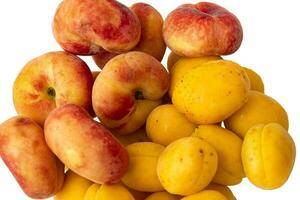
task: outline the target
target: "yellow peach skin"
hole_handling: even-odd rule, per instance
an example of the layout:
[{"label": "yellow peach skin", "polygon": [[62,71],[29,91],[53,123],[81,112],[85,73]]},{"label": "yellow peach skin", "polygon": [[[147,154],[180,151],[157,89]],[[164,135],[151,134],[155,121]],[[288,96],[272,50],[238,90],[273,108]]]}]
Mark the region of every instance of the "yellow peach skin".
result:
[{"label": "yellow peach skin", "polygon": [[24,117],[18,116],[9,119],[0,125],[0,155],[3,160],[19,184],[22,189],[29,197],[38,199],[51,197],[61,189],[64,181],[64,166],[50,150],[45,142],[43,129],[31,119]]},{"label": "yellow peach skin", "polygon": [[195,131],[196,125],[187,120],[185,116],[181,113],[177,111],[173,104],[169,104],[159,106],[152,111],[148,117],[146,123],[146,129],[148,137],[154,142],[160,144],[167,145],[174,141],[183,137],[189,136]]},{"label": "yellow peach skin", "polygon": [[139,191],[152,192],[163,191],[163,188],[158,178],[156,171],[157,161],[160,154],[164,149],[164,146],[157,144],[149,142],[140,142],[138,143],[134,143],[126,147],[129,154],[130,161],[129,168],[125,175],[122,177],[122,181],[126,186]]},{"label": "yellow peach skin", "polygon": [[206,190],[214,190],[219,192],[224,195],[227,199],[228,200],[237,200],[232,192],[229,187],[222,185],[212,183],[208,185],[205,189]]},{"label": "yellow peach skin", "polygon": [[295,144],[293,140],[287,131],[280,124],[274,123],[270,123],[268,124],[260,124],[256,125],[249,129],[245,137],[242,149],[242,159],[246,175],[251,182],[258,187],[264,189],[275,189],[280,187],[287,181],[290,174],[293,168],[295,160],[296,151]]},{"label": "yellow peach skin", "polygon": [[65,181],[63,187],[61,191],[55,195],[54,200],[81,200],[83,199],[85,194],[88,189],[93,183],[90,181],[78,175],[70,170],[69,169],[66,173],[66,176]]},{"label": "yellow peach skin", "polygon": [[237,64],[231,61],[223,60],[218,60],[216,61],[211,61],[204,64],[201,67],[195,68],[185,73],[185,74],[177,84],[172,95],[172,101],[176,108],[181,112],[191,121],[196,124],[213,124],[224,120],[234,113],[247,102],[250,85],[249,80],[244,70]]},{"label": "yellow peach skin", "polygon": [[72,104],[68,104],[58,108],[51,112],[44,125],[46,142],[50,148],[67,167],[82,176],[98,184],[109,183],[117,183],[127,170],[128,166],[128,155],[125,149],[113,136],[108,130],[99,123],[93,120],[83,108]]},{"label": "yellow peach skin", "polygon": [[255,91],[250,91],[249,98],[247,102],[244,106],[231,116],[225,120],[225,124],[226,128],[232,131],[237,134],[241,137],[244,137],[247,131],[253,126],[260,123],[266,123],[275,122],[281,124],[284,128],[288,129],[289,125],[288,116],[286,112],[282,106],[276,101],[270,97],[259,92]]},{"label": "yellow peach skin", "polygon": [[212,180],[216,172],[218,164],[218,156],[216,151],[213,147],[203,140],[199,138],[195,137],[186,137],[175,141],[166,147],[166,148],[161,154],[158,161],[157,167],[157,171],[159,179],[165,190],[172,194],[183,195],[188,195],[193,194],[200,191],[206,187]]},{"label": "yellow peach skin", "polygon": [[187,196],[181,199],[182,200],[228,200],[223,194],[217,191],[211,190],[204,190],[198,193]]},{"label": "yellow peach skin", "polygon": [[160,104],[162,98],[167,91],[169,86],[169,77],[167,72],[163,66],[153,57],[145,53],[132,51],[128,53],[117,56],[111,60],[109,62],[99,75],[94,83],[92,95],[93,105],[95,112],[102,123],[116,133],[124,134],[128,134],[132,133],[143,126],[149,113],[157,106]]},{"label": "yellow peach skin", "polygon": [[261,77],[254,71],[253,70],[249,68],[243,67],[243,68],[247,74],[249,78],[250,82],[250,87],[251,85],[250,89],[253,90],[264,93],[264,84]]},{"label": "yellow peach skin", "polygon": [[175,195],[173,195],[166,192],[157,192],[155,193],[154,193],[147,197],[145,200],[178,200],[182,197]]},{"label": "yellow peach skin", "polygon": [[86,192],[85,192],[83,200],[94,200],[96,199],[96,195],[101,186],[102,185],[97,184],[93,184],[91,185],[90,185]]},{"label": "yellow peach skin", "polygon": [[191,58],[180,58],[170,69],[169,67],[170,79],[171,77],[170,84],[169,95],[172,96],[174,89],[179,82],[181,81],[185,74],[191,70],[200,66],[210,61],[218,60],[222,59],[221,57],[217,56],[205,56],[207,57]]},{"label": "yellow peach skin", "polygon": [[218,154],[219,161],[218,168],[215,176],[213,182],[224,185],[235,185],[241,182],[245,176],[242,164],[241,156],[242,140],[236,135],[232,132],[228,130],[218,126],[212,125],[200,125],[195,131],[192,135],[203,139],[215,148]]},{"label": "yellow peach skin", "polygon": [[63,49],[74,54],[85,55],[91,55],[104,50],[118,53],[127,51],[133,48],[138,42],[140,38],[141,26],[138,17],[127,7],[117,1],[111,0],[100,0],[96,1],[92,0],[64,0],[57,9],[53,22],[53,32],[56,39]]},{"label": "yellow peach skin", "polygon": [[92,113],[92,106],[91,97],[93,81],[91,72],[86,64],[77,56],[64,52],[50,52],[34,59],[27,63],[15,80],[13,88],[13,97],[15,108],[18,114],[26,116],[36,121],[41,125],[43,125],[46,118],[51,111],[57,107],[68,103],[72,103],[81,106],[91,113]]},{"label": "yellow peach skin", "polygon": [[95,200],[135,200],[135,199],[132,195],[127,189],[127,188],[122,185],[123,184],[117,183],[119,184],[109,185],[105,184],[101,186],[96,195],[96,196]]}]

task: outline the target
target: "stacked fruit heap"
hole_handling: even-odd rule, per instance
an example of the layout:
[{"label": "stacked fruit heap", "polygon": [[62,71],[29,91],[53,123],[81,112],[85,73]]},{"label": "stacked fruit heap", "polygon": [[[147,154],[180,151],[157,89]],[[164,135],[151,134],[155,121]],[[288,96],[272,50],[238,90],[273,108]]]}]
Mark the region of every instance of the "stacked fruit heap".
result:
[{"label": "stacked fruit heap", "polygon": [[[55,200],[177,200],[231,200],[236,199],[227,186],[239,184],[245,176],[256,186],[265,189],[274,189],[283,185],[287,180],[293,168],[295,157],[295,145],[288,131],[288,116],[280,104],[270,97],[264,94],[264,86],[260,77],[253,71],[228,60],[224,60],[219,56],[234,53],[239,47],[242,41],[242,28],[237,18],[226,9],[212,3],[185,4],[172,11],[164,22],[158,11],[149,5],[142,3],[135,4],[129,8],[114,0],[64,0],[58,7],[53,24],[53,32],[56,39],[65,51],[48,53],[32,60],[23,68],[15,81],[13,91],[14,104],[18,115],[2,123],[0,127],[0,152],[2,158],[26,194],[33,198],[45,198],[55,195]],[[102,70],[99,75],[91,72],[87,65],[77,55],[92,55],[96,63]],[[169,74],[161,63],[166,49],[165,42],[172,51],[168,61]],[[96,115],[102,123],[93,120]],[[221,127],[223,121],[226,128]],[[64,174],[65,167],[69,170]]]}]

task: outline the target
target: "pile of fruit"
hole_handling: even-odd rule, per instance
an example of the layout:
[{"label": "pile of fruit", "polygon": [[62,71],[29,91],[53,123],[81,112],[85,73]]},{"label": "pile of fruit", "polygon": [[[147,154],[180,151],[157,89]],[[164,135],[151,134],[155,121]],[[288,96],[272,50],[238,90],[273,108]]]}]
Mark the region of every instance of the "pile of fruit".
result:
[{"label": "pile of fruit", "polygon": [[[64,51],[47,53],[28,62],[14,81],[13,98],[16,110],[19,115],[9,119],[0,125],[0,151],[1,157],[27,195],[32,198],[38,199],[52,197],[58,200],[235,200],[234,196],[227,186],[238,185],[245,176],[256,186],[263,189],[274,189],[283,185],[287,180],[292,170],[295,159],[295,145],[288,131],[288,117],[283,107],[275,100],[264,94],[264,86],[261,77],[253,71],[229,60],[224,60],[219,56],[233,54],[241,45],[243,34],[241,25],[237,17],[221,6],[211,3],[185,4],[177,8],[168,15],[165,21],[156,9],[144,3],[136,3],[129,8],[115,0],[64,0],[57,9],[53,23],[53,31],[55,38]],[[93,56],[95,62],[103,71],[91,72],[88,66],[77,55]],[[164,56],[167,46],[172,50],[168,60],[168,71],[160,62]],[[100,121],[93,120],[96,116]]]}]

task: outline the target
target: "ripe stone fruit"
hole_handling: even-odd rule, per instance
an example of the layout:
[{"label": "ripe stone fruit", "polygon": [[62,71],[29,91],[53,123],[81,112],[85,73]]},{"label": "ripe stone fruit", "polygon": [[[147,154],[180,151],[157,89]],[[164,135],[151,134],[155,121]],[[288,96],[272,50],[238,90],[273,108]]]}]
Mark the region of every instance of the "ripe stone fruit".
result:
[{"label": "ripe stone fruit", "polygon": [[126,186],[139,191],[150,192],[154,192],[163,191],[163,188],[158,178],[156,170],[157,162],[159,156],[164,149],[164,146],[150,142],[140,142],[138,143],[134,143],[127,146],[126,148],[129,154],[130,160],[129,168],[125,175],[122,177],[122,181]]},{"label": "ripe stone fruit", "polygon": [[238,135],[243,138],[248,130],[253,126],[257,124],[264,123],[264,124],[274,122],[281,124],[287,130],[289,126],[289,122],[287,113],[281,105],[277,101],[270,97],[260,92],[254,91],[250,91],[249,94],[247,103],[241,107],[238,111],[225,120],[225,124],[226,128],[232,131]]},{"label": "ripe stone fruit", "polygon": [[52,111],[46,121],[44,125],[46,142],[50,148],[67,167],[78,174],[98,184],[109,183],[117,183],[127,170],[128,166],[128,155],[125,149],[113,136],[108,130],[99,123],[93,120],[87,112],[82,108],[73,104],[67,104]]},{"label": "ripe stone fruit", "polygon": [[167,104],[159,106],[152,111],[148,117],[146,123],[146,129],[148,137],[154,142],[163,145],[167,145],[174,141],[183,137],[189,136],[195,131],[196,125],[192,123],[181,113],[171,104]]},{"label": "ripe stone fruit", "polygon": [[27,63],[17,77],[14,83],[13,90],[13,97],[15,108],[18,114],[26,116],[36,121],[41,125],[44,125],[44,122],[50,112],[57,107],[70,103],[81,106],[91,113],[92,113],[92,107],[91,96],[93,81],[92,73],[86,64],[77,56],[64,52],[50,52],[36,58]]},{"label": "ripe stone fruit", "polygon": [[196,124],[214,124],[224,120],[234,113],[246,103],[250,87],[249,79],[241,66],[231,61],[223,60],[213,61],[207,62],[199,67],[192,69],[186,73],[176,85],[172,95],[172,101],[176,108],[181,112],[192,122]]},{"label": "ripe stone fruit", "polygon": [[70,170],[68,170],[65,175],[65,179],[63,187],[59,192],[55,195],[54,200],[81,200],[84,198],[85,194],[88,189],[93,183],[87,179],[82,177],[75,173]]},{"label": "ripe stone fruit", "polygon": [[218,168],[215,176],[213,182],[224,185],[235,185],[241,182],[245,176],[243,168],[242,163],[241,155],[242,141],[237,135],[230,131],[221,127],[213,125],[200,125],[195,131],[192,135],[203,139],[215,148],[218,154]]},{"label": "ripe stone fruit", "polygon": [[34,121],[25,117],[18,116],[9,119],[0,125],[0,155],[4,162],[12,173],[23,190],[29,197],[39,199],[51,197],[61,189],[64,181],[64,166],[51,151],[45,142],[43,129]]},{"label": "ripe stone fruit", "polygon": [[140,38],[141,26],[138,18],[129,8],[115,0],[64,0],[58,7],[53,22],[53,33],[55,38],[63,49],[74,54],[83,55],[92,55],[104,50],[117,53],[127,51],[133,48],[138,42]]},{"label": "ripe stone fruit", "polygon": [[242,160],[246,175],[251,182],[258,187],[264,189],[275,189],[281,187],[287,180],[293,168],[295,160],[296,150],[294,141],[284,127],[277,123],[271,123],[267,124],[260,124],[256,125],[249,129],[244,139],[242,150]]},{"label": "ripe stone fruit", "polygon": [[218,156],[216,150],[209,144],[203,140],[196,137],[186,137],[178,140],[168,145],[164,151],[161,154],[158,160],[157,171],[159,179],[165,190],[172,194],[184,195],[184,196],[188,195],[193,194],[200,191],[206,187],[212,180],[215,175],[217,169],[218,163]]},{"label": "ripe stone fruit", "polygon": [[128,53],[122,54],[115,57],[107,63],[105,67],[95,81],[92,94],[93,107],[96,114],[104,125],[109,128],[115,133],[124,134],[128,134],[132,133],[143,126],[150,112],[161,103],[161,99],[167,91],[169,86],[169,76],[162,64],[153,57],[145,53],[134,51]]},{"label": "ripe stone fruit", "polygon": [[165,21],[163,32],[164,39],[168,47],[175,53],[180,56],[189,57],[195,57],[215,55],[226,55],[234,53],[240,46],[243,38],[243,31],[240,23],[236,16],[224,8],[216,4],[207,2],[201,2],[196,4],[185,4],[178,7],[168,15]]}]

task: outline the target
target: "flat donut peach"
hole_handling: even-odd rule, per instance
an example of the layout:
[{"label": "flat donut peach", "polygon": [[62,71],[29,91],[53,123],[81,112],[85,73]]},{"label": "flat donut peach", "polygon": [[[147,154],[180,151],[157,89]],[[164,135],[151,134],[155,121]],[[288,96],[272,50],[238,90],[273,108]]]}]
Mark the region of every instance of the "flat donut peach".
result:
[{"label": "flat donut peach", "polygon": [[92,114],[92,106],[91,97],[93,81],[92,73],[86,63],[78,57],[72,54],[66,52],[62,52],[49,52],[31,60],[25,65],[15,80],[13,88],[13,99],[15,108],[18,114],[29,117],[30,118],[42,125],[50,112],[57,107],[70,103],[81,106]]},{"label": "flat donut peach", "polygon": [[93,88],[92,97],[93,107],[96,114],[104,125],[116,132],[123,134],[129,134],[140,128],[144,123],[149,113],[157,106],[161,103],[161,99],[169,88],[169,76],[162,64],[153,57],[145,53],[133,51],[128,53],[122,54],[115,57],[106,64],[104,68],[95,81]]},{"label": "flat donut peach", "polygon": [[[162,60],[165,53],[166,47],[163,37],[162,33],[163,23],[163,19],[160,13],[152,6],[145,3],[134,3],[130,8],[138,17],[141,24],[141,35],[140,39],[138,43],[131,51],[140,51],[146,53],[155,57],[158,61]],[[108,61],[114,57],[118,55],[118,54],[105,51],[101,51],[92,57],[99,68],[103,68]]]},{"label": "flat donut peach", "polygon": [[240,46],[242,41],[243,35],[242,27],[237,17],[224,8],[216,4],[205,2],[201,2],[196,4],[185,4],[179,7],[170,13],[166,19],[164,26],[163,33],[164,38],[167,45],[173,52],[180,56],[190,57],[194,57],[218,55],[226,55],[234,53]]},{"label": "flat donut peach", "polygon": [[111,0],[64,0],[59,6],[56,12],[53,23],[53,32],[56,39],[63,49],[74,54],[85,55],[92,55],[104,49],[110,52],[123,52],[132,49],[138,42],[140,38],[141,26],[138,17],[127,7],[117,1]]}]

